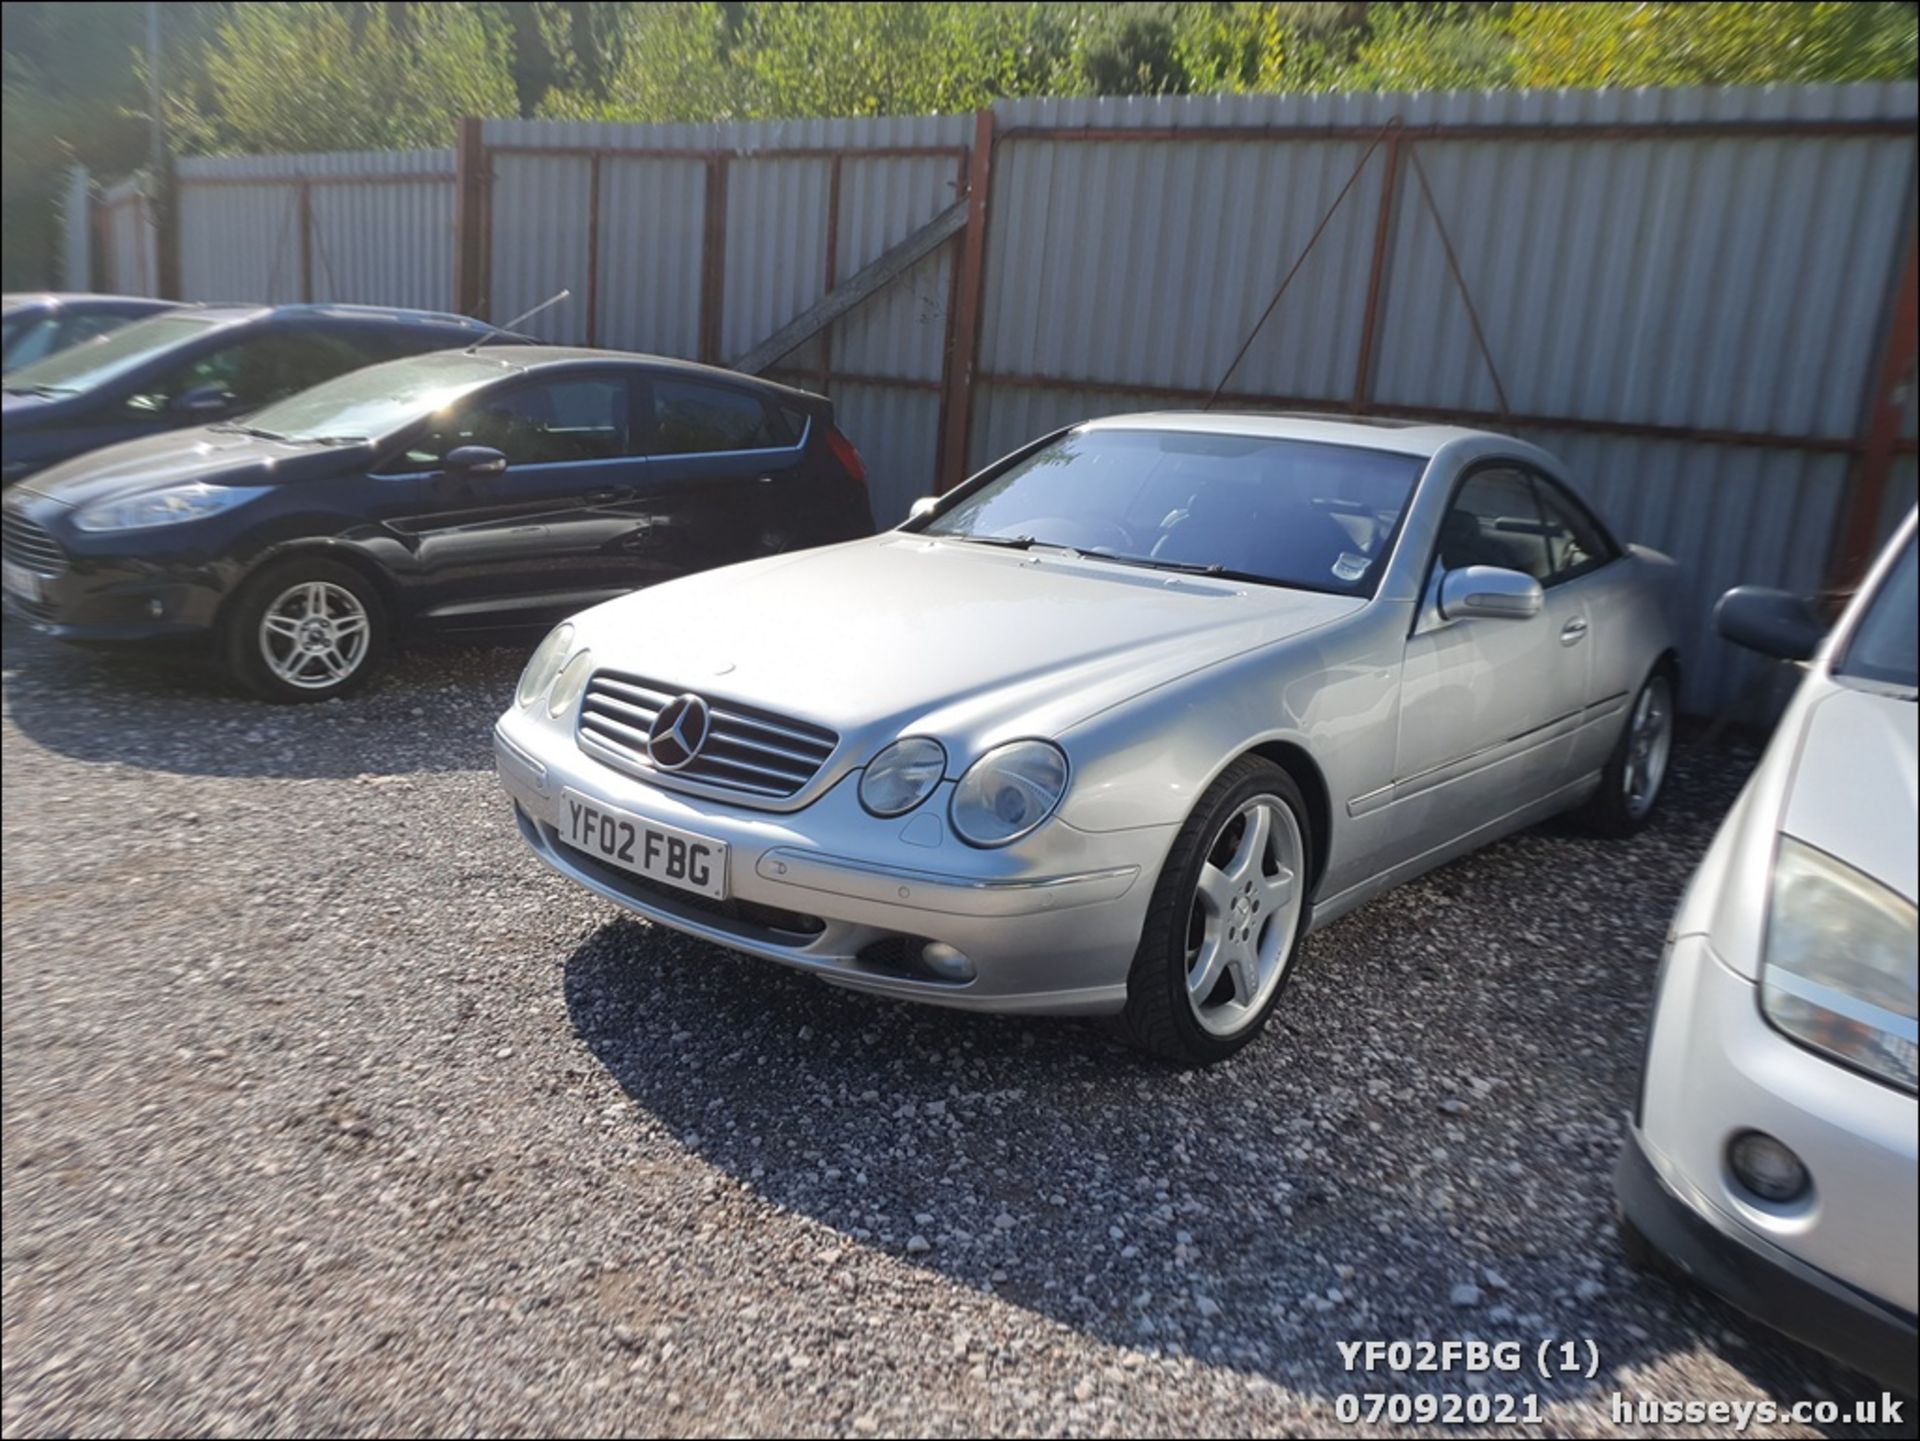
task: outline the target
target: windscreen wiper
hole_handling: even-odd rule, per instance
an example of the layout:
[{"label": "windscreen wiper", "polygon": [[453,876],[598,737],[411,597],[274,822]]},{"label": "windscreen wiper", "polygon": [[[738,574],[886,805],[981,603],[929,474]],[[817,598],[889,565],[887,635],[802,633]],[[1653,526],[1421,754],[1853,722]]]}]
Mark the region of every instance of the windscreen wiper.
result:
[{"label": "windscreen wiper", "polygon": [[957,540],[1018,550],[1042,549],[1056,551],[1073,556],[1079,556],[1086,553],[1076,547],[1062,543],[1041,540],[1029,535],[1004,536],[963,533],[933,533],[936,538]]},{"label": "windscreen wiper", "polygon": [[1311,586],[1297,586],[1270,576],[1228,568],[1216,563],[1202,563],[1181,561],[1164,558],[1127,555],[1099,549],[1091,549],[1080,552],[1085,557],[1117,564],[1220,579],[1285,588],[1319,589]]}]

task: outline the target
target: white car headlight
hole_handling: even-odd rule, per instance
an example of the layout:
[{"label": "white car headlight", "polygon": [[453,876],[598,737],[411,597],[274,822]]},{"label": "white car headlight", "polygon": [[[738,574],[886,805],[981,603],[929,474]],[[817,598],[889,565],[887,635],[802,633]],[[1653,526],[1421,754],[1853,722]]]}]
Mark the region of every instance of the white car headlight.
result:
[{"label": "white car headlight", "polygon": [[574,632],[571,624],[563,623],[552,630],[534,651],[521,676],[516,693],[518,702],[524,708],[531,707],[547,690],[558,674],[569,652]]},{"label": "white car headlight", "polygon": [[1825,853],[1783,836],[1774,868],[1761,975],[1763,1011],[1776,1027],[1800,1043],[1910,1090],[1916,1089],[1916,938],[1916,907],[1898,894]]},{"label": "white car headlight", "polygon": [[950,820],[956,832],[970,844],[981,847],[1003,846],[1032,831],[1050,816],[1064,794],[1068,778],[1068,762],[1063,752],[1049,741],[1027,740],[1008,743],[986,753],[969,768],[956,785],[950,807]]},{"label": "white car headlight", "polygon": [[560,673],[553,685],[548,704],[548,714],[556,719],[564,717],[574,706],[584,689],[592,670],[591,650],[583,649],[572,656]]},{"label": "white car headlight", "polygon": [[864,808],[876,817],[887,818],[902,815],[918,806],[933,792],[945,774],[946,754],[939,742],[923,737],[910,737],[889,745],[866,767],[857,793]]},{"label": "white car headlight", "polygon": [[80,531],[103,532],[151,528],[195,520],[224,511],[264,493],[265,488],[216,486],[192,482],[130,496],[99,501],[79,509],[72,522]]}]

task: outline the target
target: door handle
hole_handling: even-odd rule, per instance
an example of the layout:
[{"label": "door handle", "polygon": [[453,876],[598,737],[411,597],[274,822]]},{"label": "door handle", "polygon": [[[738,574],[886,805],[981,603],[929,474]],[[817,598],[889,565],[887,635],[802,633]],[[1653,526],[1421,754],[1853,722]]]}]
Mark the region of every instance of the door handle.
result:
[{"label": "door handle", "polygon": [[613,488],[601,488],[586,492],[585,499],[588,504],[597,505],[611,503],[629,497],[632,493],[631,489]]},{"label": "door handle", "polygon": [[756,483],[765,485],[773,483],[774,477],[770,475],[761,475],[756,478]]},{"label": "door handle", "polygon": [[1575,617],[1564,625],[1560,633],[1561,644],[1570,646],[1581,640],[1588,631],[1588,623],[1584,618]]}]

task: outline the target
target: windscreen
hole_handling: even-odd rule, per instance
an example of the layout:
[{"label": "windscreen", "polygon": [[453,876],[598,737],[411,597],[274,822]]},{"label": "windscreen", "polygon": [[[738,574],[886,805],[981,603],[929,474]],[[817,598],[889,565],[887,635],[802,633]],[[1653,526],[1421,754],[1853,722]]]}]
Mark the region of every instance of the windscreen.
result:
[{"label": "windscreen", "polygon": [[1916,561],[1916,538],[1910,536],[1900,555],[1883,578],[1846,647],[1838,673],[1910,690],[1920,688],[1920,561]]},{"label": "windscreen", "polygon": [[438,353],[370,366],[330,379],[263,409],[250,418],[246,428],[294,441],[381,439],[451,403],[483,383],[500,378],[509,371],[500,361],[477,355]]},{"label": "windscreen", "polygon": [[5,390],[47,395],[82,393],[100,387],[135,369],[152,358],[205,333],[211,322],[202,317],[169,314],[136,321],[23,367],[7,376]]},{"label": "windscreen", "polygon": [[1073,432],[1021,461],[926,525],[925,533],[1055,547],[1172,570],[1195,570],[1338,594],[1372,595],[1425,459],[1391,452],[1291,439],[1171,430],[1092,429]]}]

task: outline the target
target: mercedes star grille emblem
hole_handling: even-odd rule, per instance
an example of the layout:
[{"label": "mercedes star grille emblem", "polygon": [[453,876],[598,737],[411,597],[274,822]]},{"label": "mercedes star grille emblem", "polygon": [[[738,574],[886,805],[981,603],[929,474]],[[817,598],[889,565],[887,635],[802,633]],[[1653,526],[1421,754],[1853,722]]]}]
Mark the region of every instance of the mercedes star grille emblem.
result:
[{"label": "mercedes star grille emblem", "polygon": [[710,723],[708,705],[698,695],[684,694],[672,700],[658,713],[649,731],[649,754],[653,763],[662,770],[677,771],[691,763],[698,755],[708,736]]}]

